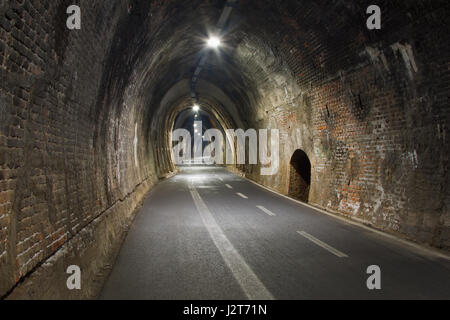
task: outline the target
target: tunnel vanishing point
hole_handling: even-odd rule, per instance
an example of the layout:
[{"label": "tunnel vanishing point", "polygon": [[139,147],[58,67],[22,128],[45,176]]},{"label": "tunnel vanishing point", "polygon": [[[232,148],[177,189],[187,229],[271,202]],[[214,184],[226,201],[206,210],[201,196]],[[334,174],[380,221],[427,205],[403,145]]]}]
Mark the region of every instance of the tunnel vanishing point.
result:
[{"label": "tunnel vanishing point", "polygon": [[[97,296],[105,277],[110,271],[127,231],[147,194],[182,169],[173,161],[171,134],[175,128],[189,128],[194,103],[200,107],[197,116],[207,129],[279,129],[279,171],[273,175],[260,175],[261,164],[237,164],[224,166],[228,171],[319,209],[428,248],[448,253],[450,247],[449,136],[450,116],[450,2],[446,0],[377,1],[331,0],[247,0],[235,1],[213,0],[104,0],[0,0],[0,297],[5,299],[90,298]],[[70,264],[81,267],[83,290],[67,291],[67,268]],[[367,27],[367,8],[373,3],[381,7],[381,28],[372,30]],[[78,4],[81,15],[81,29],[71,30],[67,26],[67,7]],[[207,48],[204,41],[213,35],[220,37],[221,46],[214,50]]]}]

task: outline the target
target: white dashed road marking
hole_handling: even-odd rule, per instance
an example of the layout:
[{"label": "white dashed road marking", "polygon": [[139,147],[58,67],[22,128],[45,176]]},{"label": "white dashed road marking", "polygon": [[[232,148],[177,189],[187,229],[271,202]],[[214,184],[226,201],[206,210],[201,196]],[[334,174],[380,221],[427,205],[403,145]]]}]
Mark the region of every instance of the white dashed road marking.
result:
[{"label": "white dashed road marking", "polygon": [[320,240],[311,235],[306,232],[302,231],[297,231],[298,233],[312,242],[328,251],[337,256],[340,258],[346,258],[349,256],[334,248]]},{"label": "white dashed road marking", "polygon": [[245,195],[241,193],[237,193],[237,195],[244,199],[248,199],[249,198]]},{"label": "white dashed road marking", "polygon": [[270,216],[276,216],[276,214],[272,212],[263,206],[257,206],[257,208],[258,208]]}]

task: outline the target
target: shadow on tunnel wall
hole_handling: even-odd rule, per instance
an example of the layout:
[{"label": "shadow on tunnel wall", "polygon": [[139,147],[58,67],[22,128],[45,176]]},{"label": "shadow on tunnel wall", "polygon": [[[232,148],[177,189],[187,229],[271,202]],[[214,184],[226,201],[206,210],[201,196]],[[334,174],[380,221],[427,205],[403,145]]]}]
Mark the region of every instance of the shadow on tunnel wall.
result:
[{"label": "shadow on tunnel wall", "polygon": [[288,195],[291,197],[304,202],[307,203],[309,202],[309,194],[311,182],[311,164],[309,159],[306,153],[302,150],[296,150],[292,156],[290,163],[289,184],[289,188]]}]

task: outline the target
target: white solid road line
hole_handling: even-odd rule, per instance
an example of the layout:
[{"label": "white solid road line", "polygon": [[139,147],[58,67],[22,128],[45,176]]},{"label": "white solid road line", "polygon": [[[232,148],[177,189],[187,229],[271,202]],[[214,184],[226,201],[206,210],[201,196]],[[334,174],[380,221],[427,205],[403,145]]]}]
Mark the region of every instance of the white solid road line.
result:
[{"label": "white solid road line", "polygon": [[274,298],[268,290],[234,247],[226,236],[221,228],[217,223],[214,217],[193,185],[191,184],[189,188],[196,207],[213,241],[230,270],[249,300],[273,300]]},{"label": "white solid road line", "polygon": [[341,258],[346,258],[349,256],[334,248],[320,240],[311,235],[304,231],[297,231],[298,233],[312,242],[328,251],[337,256]]},{"label": "white solid road line", "polygon": [[272,212],[263,206],[257,206],[257,208],[258,208],[270,216],[276,216],[276,214]]},{"label": "white solid road line", "polygon": [[237,195],[244,199],[248,199],[249,198],[245,195],[241,193],[236,193]]},{"label": "white solid road line", "polygon": [[224,185],[229,189],[233,189],[234,188],[230,185],[228,184]]}]

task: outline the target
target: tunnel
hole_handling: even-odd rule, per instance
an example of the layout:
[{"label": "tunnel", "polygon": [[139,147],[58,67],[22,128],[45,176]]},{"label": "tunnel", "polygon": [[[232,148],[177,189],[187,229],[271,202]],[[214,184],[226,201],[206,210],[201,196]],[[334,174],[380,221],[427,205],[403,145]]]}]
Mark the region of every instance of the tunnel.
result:
[{"label": "tunnel", "polygon": [[[169,0],[2,0],[0,6],[0,298],[4,299],[113,299],[117,298],[170,299],[251,299],[378,298],[450,298],[449,260],[450,240],[449,146],[450,6],[447,0],[376,1],[376,12],[371,1],[338,0],[193,0],[189,1]],[[367,267],[376,264],[382,269],[386,291],[366,289]],[[81,271],[80,288],[68,286],[69,270]],[[210,151],[214,162],[204,163],[206,149]],[[173,136],[176,131],[190,134],[186,140]],[[354,268],[344,271],[340,262],[344,260]],[[189,148],[173,151],[185,141]],[[380,26],[370,25],[378,17]],[[182,163],[175,159],[189,155]]]},{"label": "tunnel", "polygon": [[299,149],[293,153],[290,163],[289,188],[289,195],[297,199],[307,202],[309,201],[309,193],[311,182],[311,164],[309,159],[305,152]]}]

